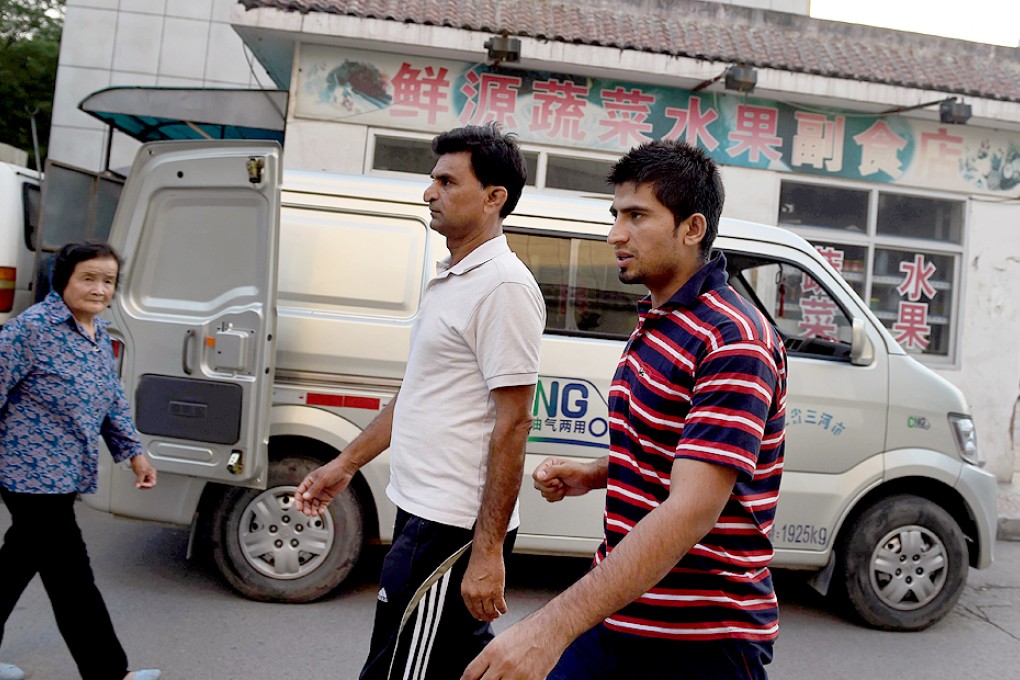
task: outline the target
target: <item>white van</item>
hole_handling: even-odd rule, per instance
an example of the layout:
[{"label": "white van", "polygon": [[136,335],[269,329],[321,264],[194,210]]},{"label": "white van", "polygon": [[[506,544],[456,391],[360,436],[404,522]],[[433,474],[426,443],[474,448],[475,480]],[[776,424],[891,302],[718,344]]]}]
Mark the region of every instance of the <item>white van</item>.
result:
[{"label": "white van", "polygon": [[[100,489],[87,503],[119,515],[185,525],[210,538],[216,563],[231,586],[253,599],[298,602],[319,598],[339,586],[357,561],[365,541],[390,541],[395,510],[384,494],[389,466],[386,454],[364,468],[327,516],[310,520],[292,509],[292,491],[308,471],[337,455],[384,406],[400,385],[411,329],[423,289],[446,251],[442,237],[430,230],[422,183],[289,172],[280,191],[280,148],[260,143],[207,145],[178,142],[143,146],[126,185],[109,240],[126,258],[121,287],[110,313],[114,335],[124,343],[122,374],[145,447],[161,475],[156,490],[134,490],[130,470],[101,456]],[[778,514],[773,531],[775,566],[805,570],[821,591],[838,584],[868,625],[906,631],[926,627],[946,614],[961,593],[969,566],[984,568],[992,562],[996,520],[996,479],[982,469],[966,401],[958,390],[904,353],[863,302],[804,239],[776,228],[724,219],[716,245],[727,255],[732,284],[774,320],[789,348],[788,446]],[[547,454],[589,459],[607,453],[607,394],[616,363],[635,321],[634,304],[644,289],[620,283],[606,236],[611,225],[608,202],[527,193],[505,226],[511,246],[533,271],[546,298],[548,319],[526,467],[529,474]],[[544,502],[526,477],[522,489],[519,552],[590,555],[600,538],[604,496],[595,493],[554,505]]]},{"label": "white van", "polygon": [[35,236],[38,223],[40,202],[39,173],[20,166],[0,162],[0,327],[30,305],[33,300],[32,288],[35,280]]}]

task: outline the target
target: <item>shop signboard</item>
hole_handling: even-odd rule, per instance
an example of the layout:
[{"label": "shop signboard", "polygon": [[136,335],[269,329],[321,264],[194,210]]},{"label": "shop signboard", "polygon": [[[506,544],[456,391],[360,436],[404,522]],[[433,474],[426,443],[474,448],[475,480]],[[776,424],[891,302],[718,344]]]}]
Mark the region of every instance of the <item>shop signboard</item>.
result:
[{"label": "shop signboard", "polygon": [[439,59],[302,44],[295,116],[436,133],[460,125],[496,121],[517,133],[523,142],[623,153],[637,144],[657,138],[678,138],[704,149],[721,164],[863,181],[891,183],[960,192],[1011,195],[1020,191],[1020,135],[985,129],[928,122],[897,115],[878,115],[803,106],[750,96],[692,91],[664,86]]}]

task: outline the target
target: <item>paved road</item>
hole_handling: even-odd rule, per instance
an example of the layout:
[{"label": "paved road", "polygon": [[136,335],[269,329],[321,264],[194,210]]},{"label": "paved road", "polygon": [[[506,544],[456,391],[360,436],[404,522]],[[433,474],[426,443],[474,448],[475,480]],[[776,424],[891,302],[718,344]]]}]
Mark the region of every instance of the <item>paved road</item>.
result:
[{"label": "paved road", "polygon": [[[116,519],[79,505],[79,516],[100,585],[134,667],[162,666],[167,680],[268,680],[287,677],[326,680],[356,678],[370,635],[379,552],[374,550],[348,586],[324,602],[298,606],[255,603],[236,596],[220,580],[211,566],[185,560],[187,531]],[[848,622],[831,613],[820,598],[789,574],[778,574],[777,583],[782,609],[782,630],[770,676],[775,680],[887,680],[930,676],[948,678],[1015,678],[1020,664],[1020,543],[998,542],[996,564],[987,571],[971,571],[966,591],[955,611],[941,623],[922,633],[896,634],[872,631]],[[31,680],[76,680],[75,669],[54,625],[45,592],[37,580],[32,583],[8,623],[0,658],[25,666]],[[525,615],[575,579],[587,566],[587,560],[518,556],[512,564],[509,622]],[[0,505],[0,531],[9,525],[8,515]]]}]

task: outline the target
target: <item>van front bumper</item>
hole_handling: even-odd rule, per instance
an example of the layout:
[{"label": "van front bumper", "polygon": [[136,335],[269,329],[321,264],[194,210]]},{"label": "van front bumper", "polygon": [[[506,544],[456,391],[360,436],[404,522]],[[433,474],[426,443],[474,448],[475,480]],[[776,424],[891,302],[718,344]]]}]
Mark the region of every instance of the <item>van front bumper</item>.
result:
[{"label": "van front bumper", "polygon": [[978,568],[987,568],[992,564],[997,528],[997,504],[998,488],[995,476],[973,465],[964,464],[956,487],[973,513],[977,530],[977,541],[978,549],[974,566]]}]

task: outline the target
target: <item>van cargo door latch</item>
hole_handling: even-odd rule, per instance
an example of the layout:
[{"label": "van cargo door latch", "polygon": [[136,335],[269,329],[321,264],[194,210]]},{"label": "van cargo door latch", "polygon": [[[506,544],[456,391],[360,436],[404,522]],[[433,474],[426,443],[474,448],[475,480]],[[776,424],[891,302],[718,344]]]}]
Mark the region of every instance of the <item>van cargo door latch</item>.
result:
[{"label": "van cargo door latch", "polygon": [[246,163],[246,167],[250,183],[255,184],[261,184],[263,180],[263,173],[265,166],[265,159],[260,157],[250,157]]},{"label": "van cargo door latch", "polygon": [[244,466],[241,456],[241,452],[238,450],[233,450],[228,460],[227,467],[228,472],[234,475],[238,475],[243,472]]}]

